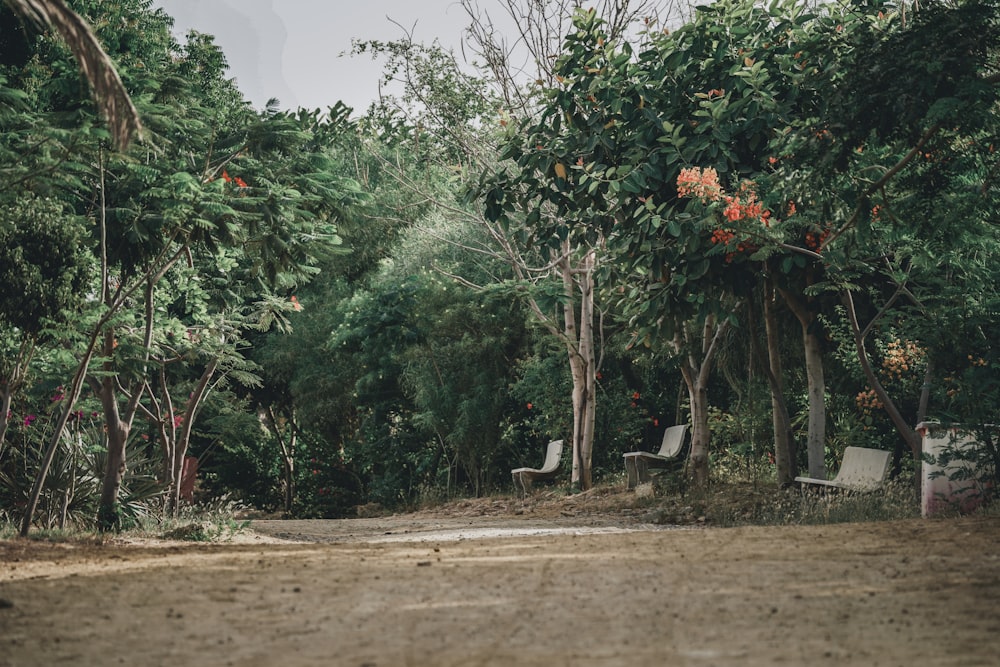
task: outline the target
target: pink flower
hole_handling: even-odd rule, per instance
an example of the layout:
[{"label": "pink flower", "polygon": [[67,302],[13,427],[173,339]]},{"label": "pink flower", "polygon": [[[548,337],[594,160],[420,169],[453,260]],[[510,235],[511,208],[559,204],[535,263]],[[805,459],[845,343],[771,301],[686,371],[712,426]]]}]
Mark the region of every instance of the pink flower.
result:
[{"label": "pink flower", "polygon": [[25,427],[30,427],[36,419],[36,415],[30,414],[25,417],[23,423]]}]

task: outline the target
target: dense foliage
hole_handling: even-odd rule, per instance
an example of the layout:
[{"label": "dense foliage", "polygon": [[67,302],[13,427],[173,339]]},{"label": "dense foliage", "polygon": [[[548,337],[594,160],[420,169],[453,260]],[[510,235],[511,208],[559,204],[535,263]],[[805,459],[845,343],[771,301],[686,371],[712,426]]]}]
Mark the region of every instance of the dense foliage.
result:
[{"label": "dense foliage", "polygon": [[1000,169],[996,51],[999,7],[991,0],[904,5],[863,0],[833,5],[725,0],[699,8],[676,29],[649,20],[638,32],[614,30],[594,11],[577,12],[546,78],[526,81],[516,110],[489,69],[471,73],[442,50],[401,41],[356,46],[388,60],[389,75],[406,75],[406,104],[388,98],[359,117],[338,103],[325,112],[251,108],[226,74],[226,58],[208,35],[170,36],[171,19],[146,0],[107,3],[80,0],[68,3],[88,21],[112,58],[143,122],[143,136],[124,151],[115,148],[67,46],[5,14],[0,29],[0,514],[29,526],[97,521],[104,530],[189,502],[221,497],[294,516],[347,516],[366,502],[392,507],[446,496],[509,489],[511,467],[540,465],[544,444],[557,438],[589,439],[566,466],[580,483],[620,475],[623,452],[656,448],[665,426],[693,424],[691,472],[700,484],[721,473],[787,483],[802,469],[819,475],[849,444],[896,450],[897,471],[920,459],[916,422],[999,423],[1000,365],[996,175]]}]

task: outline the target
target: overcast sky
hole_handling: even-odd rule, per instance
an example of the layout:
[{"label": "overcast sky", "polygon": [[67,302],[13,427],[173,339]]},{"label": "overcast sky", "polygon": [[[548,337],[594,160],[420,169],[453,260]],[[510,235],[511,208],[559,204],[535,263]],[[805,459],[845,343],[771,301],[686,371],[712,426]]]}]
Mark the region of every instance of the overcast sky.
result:
[{"label": "overcast sky", "polygon": [[455,0],[155,0],[154,4],[175,18],[175,31],[181,40],[190,28],[213,35],[227,57],[231,74],[247,97],[259,108],[271,98],[279,98],[282,108],[302,107],[325,109],[341,100],[361,113],[377,97],[381,66],[367,57],[348,57],[352,40],[391,40],[403,37],[404,33],[397,23],[412,31],[416,41],[430,44],[436,39],[445,47],[458,49],[467,20],[466,13]]}]

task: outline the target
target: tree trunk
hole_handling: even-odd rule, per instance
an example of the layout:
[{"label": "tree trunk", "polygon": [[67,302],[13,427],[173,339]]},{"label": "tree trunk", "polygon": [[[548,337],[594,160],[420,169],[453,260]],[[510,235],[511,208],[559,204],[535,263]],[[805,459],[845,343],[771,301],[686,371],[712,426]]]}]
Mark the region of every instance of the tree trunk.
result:
[{"label": "tree trunk", "polygon": [[810,326],[803,326],[803,337],[808,387],[808,404],[809,408],[807,450],[808,456],[809,476],[818,479],[826,479],[825,450],[825,426],[826,422],[825,403],[825,381],[820,340]]},{"label": "tree trunk", "polygon": [[188,452],[193,425],[201,405],[208,391],[212,379],[218,367],[219,362],[217,358],[209,362],[199,379],[194,389],[190,394],[184,410],[180,433],[176,436],[172,449],[173,458],[171,479],[170,500],[172,514],[176,517],[179,511],[183,478],[184,462]]},{"label": "tree trunk", "polygon": [[[152,288],[186,252],[186,246],[180,248],[171,256],[163,258],[159,266],[150,267],[144,277],[128,288],[120,285],[113,295],[110,289],[110,274],[107,255],[107,236],[103,153],[100,161],[99,224],[101,259],[101,290],[99,302],[105,304],[105,311],[91,332],[82,358],[78,366],[69,392],[43,457],[30,493],[20,530],[21,537],[28,535],[46,477],[68,421],[86,382],[90,364],[103,330],[105,334],[105,354],[110,358],[114,345],[112,329],[105,330],[106,325],[122,307],[140,285],[146,285],[145,304],[147,317],[145,347],[148,358],[152,335]],[[124,434],[120,433],[121,419],[107,424],[109,443],[108,465],[103,482],[98,524],[102,524],[100,512],[116,509],[117,495],[124,469],[124,444],[142,392],[136,391],[130,400],[126,415]],[[120,461],[112,462],[111,437],[121,440]],[[107,417],[107,404],[102,396],[102,402]],[[114,399],[114,384],[109,384],[110,390]],[[105,500],[109,500],[111,504],[105,507]],[[113,414],[119,413],[116,405]]]},{"label": "tree trunk", "polygon": [[5,440],[9,422],[8,415],[10,411],[13,395],[13,391],[10,385],[7,381],[3,381],[0,385],[0,459],[2,459],[5,446]]},{"label": "tree trunk", "polygon": [[786,290],[779,290],[785,301],[801,325],[807,380],[808,408],[808,432],[807,439],[808,473],[809,477],[826,480],[825,449],[825,432],[826,424],[825,401],[825,382],[820,338],[815,331],[817,315],[808,304]]},{"label": "tree trunk", "polygon": [[294,410],[287,422],[287,440],[273,408],[270,404],[265,410],[261,409],[259,413],[261,419],[267,427],[274,435],[279,445],[282,457],[284,496],[284,511],[286,516],[290,516],[293,509],[296,490],[295,483],[295,453],[297,442],[297,429],[295,423]]},{"label": "tree trunk", "polygon": [[849,290],[845,290],[841,295],[848,315],[856,347],[857,356],[865,376],[900,435],[910,448],[914,461],[920,463],[922,455],[922,437],[906,421],[899,409],[890,397],[878,378],[872,367],[866,350],[865,343],[866,332],[862,331],[858,322],[857,315],[852,296]]},{"label": "tree trunk", "polygon": [[[99,392],[106,427],[107,457],[98,512],[98,528],[102,533],[120,528],[120,509],[118,505],[119,492],[127,467],[125,449],[131,425],[130,421],[124,420],[119,408],[115,376],[112,361],[106,361],[103,365],[104,378],[99,383]],[[104,356],[109,359],[112,355],[114,347],[114,327],[107,327],[104,337]]]},{"label": "tree trunk", "polygon": [[916,424],[920,424],[926,420],[930,398],[930,393],[934,372],[933,360],[928,358],[926,364],[922,386],[918,404],[918,408],[916,418]]},{"label": "tree trunk", "polygon": [[681,372],[688,390],[691,413],[692,427],[691,450],[689,460],[691,465],[690,473],[696,486],[704,488],[709,482],[709,457],[711,434],[708,423],[709,404],[708,399],[708,383],[711,370],[721,339],[728,327],[728,319],[723,319],[720,323],[715,316],[710,316],[700,327],[700,335],[692,335],[690,325],[681,326],[681,332],[674,339],[672,343],[675,353],[681,357]]},{"label": "tree trunk", "polygon": [[283,456],[285,482],[284,511],[286,516],[291,516],[292,514],[296,492],[295,479],[295,464],[294,453],[296,445],[296,435],[294,429],[289,440],[289,456]]},{"label": "tree trunk", "polygon": [[[592,461],[596,408],[596,367],[593,324],[594,315],[593,306],[594,292],[593,273],[595,261],[595,250],[590,250],[574,271],[568,258],[562,262],[562,279],[567,302],[564,306],[564,331],[573,385],[573,434],[571,483],[574,489],[586,490],[592,487]],[[573,305],[577,297],[578,290],[580,302],[579,323]]]},{"label": "tree trunk", "polygon": [[709,464],[709,449],[711,437],[708,419],[709,408],[707,387],[700,380],[700,375],[695,368],[685,365],[682,370],[688,389],[691,412],[692,430],[690,460],[692,477],[696,486],[703,487],[707,485],[710,471]]},{"label": "tree trunk", "polygon": [[767,376],[771,395],[776,471],[779,485],[784,486],[792,483],[796,475],[794,439],[791,428],[791,423],[783,391],[782,381],[783,375],[779,345],[779,330],[775,309],[775,291],[770,279],[765,282],[764,291],[764,315],[768,362]]}]

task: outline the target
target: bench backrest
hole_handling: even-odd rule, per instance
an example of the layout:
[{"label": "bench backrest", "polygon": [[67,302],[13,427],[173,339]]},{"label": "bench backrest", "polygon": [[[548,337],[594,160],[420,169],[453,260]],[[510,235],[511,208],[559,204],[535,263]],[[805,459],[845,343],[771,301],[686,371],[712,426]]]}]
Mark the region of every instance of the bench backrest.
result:
[{"label": "bench backrest", "polygon": [[559,440],[548,443],[545,458],[542,468],[539,470],[542,472],[551,472],[558,469],[560,463],[563,444],[563,440]]},{"label": "bench backrest", "polygon": [[683,448],[684,439],[688,425],[684,424],[667,428],[664,434],[660,449],[657,453],[658,456],[672,458],[678,456]]},{"label": "bench backrest", "polygon": [[871,489],[880,486],[884,481],[888,473],[892,453],[887,451],[856,447],[846,447],[841,467],[833,481],[840,485],[857,488]]}]

